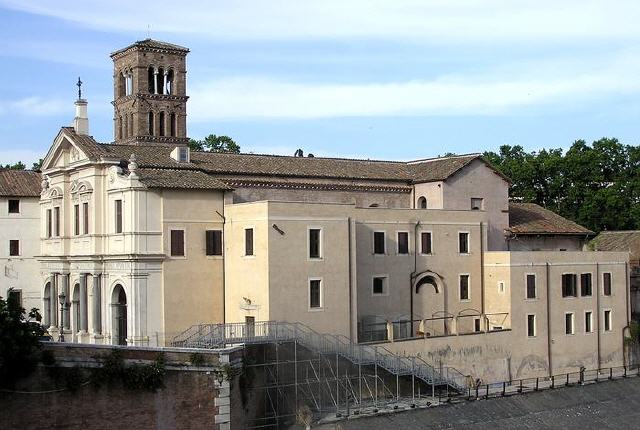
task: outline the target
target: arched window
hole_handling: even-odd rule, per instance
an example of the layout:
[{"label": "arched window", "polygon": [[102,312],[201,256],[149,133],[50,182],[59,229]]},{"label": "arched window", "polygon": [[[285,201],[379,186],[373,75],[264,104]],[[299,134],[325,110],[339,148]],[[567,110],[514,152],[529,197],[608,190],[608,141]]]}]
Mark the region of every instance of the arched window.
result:
[{"label": "arched window", "polygon": [[44,289],[43,306],[44,312],[43,319],[44,317],[43,323],[44,327],[48,327],[52,324],[51,319],[51,305],[50,301],[51,293],[51,283],[47,282]]},{"label": "arched window", "polygon": [[171,113],[170,116],[170,133],[172,137],[175,137],[176,135],[177,124],[176,123],[176,115],[175,113]]},{"label": "arched window", "polygon": [[154,68],[155,67],[151,66],[148,69],[148,91],[151,95],[155,93],[154,89],[155,81],[155,73]]},{"label": "arched window", "polygon": [[126,72],[121,72],[118,81],[118,97],[122,97],[126,95],[127,95],[127,79],[125,73]]},{"label": "arched window", "polygon": [[156,74],[156,94],[164,94],[164,81],[165,77],[164,70],[161,66],[161,68],[159,68]]},{"label": "arched window", "polygon": [[76,283],[73,288],[71,305],[72,303],[72,321],[71,328],[72,326],[72,331],[74,335],[80,331],[80,297],[80,285]]},{"label": "arched window", "polygon": [[118,345],[127,345],[127,301],[126,294],[122,285],[117,284],[112,293],[112,300],[111,300],[113,332],[112,343]]},{"label": "arched window", "polygon": [[418,200],[418,208],[423,209],[427,209],[427,199],[423,196],[421,196]]},{"label": "arched window", "polygon": [[154,116],[153,112],[150,111],[148,114],[148,131],[150,136],[153,136],[154,134]]},{"label": "arched window", "polygon": [[167,77],[166,94],[173,94],[173,90],[174,72],[172,68],[168,72]]},{"label": "arched window", "polygon": [[165,136],[165,113],[161,111],[159,114],[159,135],[161,136]]}]

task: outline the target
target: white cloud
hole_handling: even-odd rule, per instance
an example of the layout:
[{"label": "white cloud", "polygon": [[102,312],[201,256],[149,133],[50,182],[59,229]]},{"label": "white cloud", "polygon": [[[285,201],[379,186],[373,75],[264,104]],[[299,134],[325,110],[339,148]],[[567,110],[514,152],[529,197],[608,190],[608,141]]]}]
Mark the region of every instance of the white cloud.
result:
[{"label": "white cloud", "polygon": [[451,115],[473,114],[478,115],[511,112],[520,108],[578,106],[583,102],[618,94],[636,93],[640,91],[640,82],[636,78],[640,73],[640,62],[634,52],[602,59],[597,63],[606,65],[601,67],[578,61],[553,64],[528,64],[520,70],[495,69],[474,75],[449,75],[430,80],[411,80],[407,81],[357,84],[311,83],[288,82],[258,77],[238,77],[214,80],[208,83],[193,83],[189,105],[190,119],[194,121],[247,118],[286,118],[303,119],[354,116]]},{"label": "white cloud", "polygon": [[70,112],[72,108],[69,102],[61,99],[45,99],[41,97],[32,96],[16,100],[0,100],[0,114],[7,115],[38,116],[48,116],[57,115]]},{"label": "white cloud", "polygon": [[640,35],[640,2],[633,0],[618,0],[614,3],[603,0],[485,0],[274,0],[267,1],[259,0],[197,0],[177,2],[170,0],[139,1],[121,0],[90,2],[83,0],[0,0],[2,6],[72,21],[91,28],[145,34],[148,23],[154,32],[195,34],[217,39],[235,39],[258,40],[268,39],[363,38],[408,39],[433,43],[449,42],[506,41],[560,41],[565,39],[636,38]]}]

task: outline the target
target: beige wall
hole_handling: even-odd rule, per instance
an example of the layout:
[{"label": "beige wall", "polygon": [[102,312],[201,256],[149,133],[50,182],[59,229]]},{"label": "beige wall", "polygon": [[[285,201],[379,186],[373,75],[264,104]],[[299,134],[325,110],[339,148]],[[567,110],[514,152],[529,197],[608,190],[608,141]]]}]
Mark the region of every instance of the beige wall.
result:
[{"label": "beige wall", "polygon": [[427,201],[427,209],[444,209],[443,197],[443,181],[438,181],[436,182],[414,184],[414,208],[419,208],[418,200],[422,197],[425,197]]},{"label": "beige wall", "polygon": [[581,237],[573,236],[550,235],[548,236],[516,236],[515,238],[509,239],[507,246],[509,250],[514,251],[582,251],[584,243],[588,240],[586,236]]}]

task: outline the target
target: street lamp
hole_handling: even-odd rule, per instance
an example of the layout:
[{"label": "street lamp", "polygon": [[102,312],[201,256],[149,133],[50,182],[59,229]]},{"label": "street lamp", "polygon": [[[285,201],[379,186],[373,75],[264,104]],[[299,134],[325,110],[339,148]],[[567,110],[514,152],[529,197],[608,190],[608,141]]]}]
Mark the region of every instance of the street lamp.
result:
[{"label": "street lamp", "polygon": [[64,312],[66,301],[66,296],[63,291],[59,293],[60,311],[60,322],[59,326],[60,330],[59,338],[59,342],[64,342]]}]

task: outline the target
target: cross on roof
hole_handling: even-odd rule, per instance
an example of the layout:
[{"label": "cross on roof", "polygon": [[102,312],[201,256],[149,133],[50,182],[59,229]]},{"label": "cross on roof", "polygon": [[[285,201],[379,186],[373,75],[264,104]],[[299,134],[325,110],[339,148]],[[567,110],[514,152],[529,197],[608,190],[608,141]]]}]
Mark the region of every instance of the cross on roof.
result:
[{"label": "cross on roof", "polygon": [[80,78],[79,76],[76,84],[78,87],[78,100],[82,99],[81,87],[83,83]]}]

